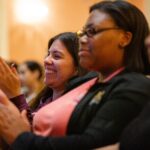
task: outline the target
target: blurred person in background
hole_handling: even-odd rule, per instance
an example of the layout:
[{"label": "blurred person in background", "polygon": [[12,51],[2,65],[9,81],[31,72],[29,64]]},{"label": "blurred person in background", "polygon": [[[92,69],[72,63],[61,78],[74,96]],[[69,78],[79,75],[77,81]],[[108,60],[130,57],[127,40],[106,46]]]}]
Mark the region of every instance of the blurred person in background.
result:
[{"label": "blurred person in background", "polygon": [[32,108],[34,105],[36,96],[37,96],[42,89],[44,85],[43,84],[43,68],[41,64],[40,65],[37,61],[31,60],[27,60],[29,61],[26,61],[22,63],[18,66],[18,70],[21,83],[22,88],[20,89],[22,89],[22,93],[25,94],[26,100],[30,107]]}]

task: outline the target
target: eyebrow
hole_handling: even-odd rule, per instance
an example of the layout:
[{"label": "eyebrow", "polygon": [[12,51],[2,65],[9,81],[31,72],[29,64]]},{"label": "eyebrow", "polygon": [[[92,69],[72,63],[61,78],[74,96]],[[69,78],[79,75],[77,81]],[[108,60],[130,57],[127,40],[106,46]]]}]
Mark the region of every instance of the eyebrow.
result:
[{"label": "eyebrow", "polygon": [[50,50],[52,51],[48,50],[48,53],[55,53],[58,54],[56,53],[63,55],[65,55],[60,51],[59,51],[56,49],[54,49]]}]

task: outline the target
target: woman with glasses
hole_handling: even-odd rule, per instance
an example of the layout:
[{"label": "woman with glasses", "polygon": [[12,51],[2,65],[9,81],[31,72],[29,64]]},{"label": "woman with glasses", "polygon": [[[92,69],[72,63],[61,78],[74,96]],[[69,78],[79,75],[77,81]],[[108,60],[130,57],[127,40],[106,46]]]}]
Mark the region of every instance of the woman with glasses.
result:
[{"label": "woman with glasses", "polygon": [[[89,70],[100,71],[100,76],[86,89],[82,88],[86,83],[69,92],[58,100],[42,108],[37,115],[42,119],[34,118],[33,123],[34,128],[32,134],[28,123],[24,114],[20,115],[12,104],[8,100],[2,92],[0,94],[0,99],[2,103],[0,107],[0,131],[1,135],[6,142],[11,145],[12,149],[17,150],[23,150],[32,149],[36,150],[41,149],[48,150],[52,149],[83,150],[92,149],[116,143],[118,140],[123,130],[128,124],[132,120],[139,114],[150,98],[150,80],[144,76],[150,71],[147,51],[144,45],[144,40],[149,31],[147,22],[142,12],[130,3],[123,1],[104,1],[93,5],[90,9],[90,14],[82,31],[78,32],[80,39],[80,52],[79,50],[80,63],[83,67]],[[72,102],[70,107],[64,106],[61,110],[57,104],[58,101],[67,101],[67,98],[69,98],[68,102]],[[60,130],[63,131],[59,136],[51,126],[58,126],[62,119],[65,118]],[[81,89],[84,91],[76,97],[70,96]],[[45,125],[44,118],[49,118],[49,123]],[[44,125],[48,130],[42,129],[38,123]],[[12,122],[11,126],[7,126],[10,121]],[[11,115],[13,111],[17,115]],[[67,111],[69,107],[69,112]],[[6,118],[2,116],[7,116]]]}]

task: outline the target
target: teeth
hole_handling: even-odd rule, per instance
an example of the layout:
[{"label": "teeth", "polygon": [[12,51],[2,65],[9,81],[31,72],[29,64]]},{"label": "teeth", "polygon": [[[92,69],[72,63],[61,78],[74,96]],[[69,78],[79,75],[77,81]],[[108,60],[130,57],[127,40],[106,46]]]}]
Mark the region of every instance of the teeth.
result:
[{"label": "teeth", "polygon": [[46,73],[54,73],[54,71],[52,70],[46,70]]}]

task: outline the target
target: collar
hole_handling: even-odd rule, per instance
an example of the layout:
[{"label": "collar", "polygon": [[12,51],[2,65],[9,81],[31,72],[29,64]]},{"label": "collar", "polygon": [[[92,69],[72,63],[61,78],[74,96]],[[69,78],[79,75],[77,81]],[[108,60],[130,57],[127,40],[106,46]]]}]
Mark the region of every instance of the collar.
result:
[{"label": "collar", "polygon": [[103,79],[104,78],[100,75],[99,74],[98,82],[101,83],[105,83],[109,81],[114,77],[120,73],[126,68],[124,67],[122,67],[118,69],[109,75],[107,78]]}]

